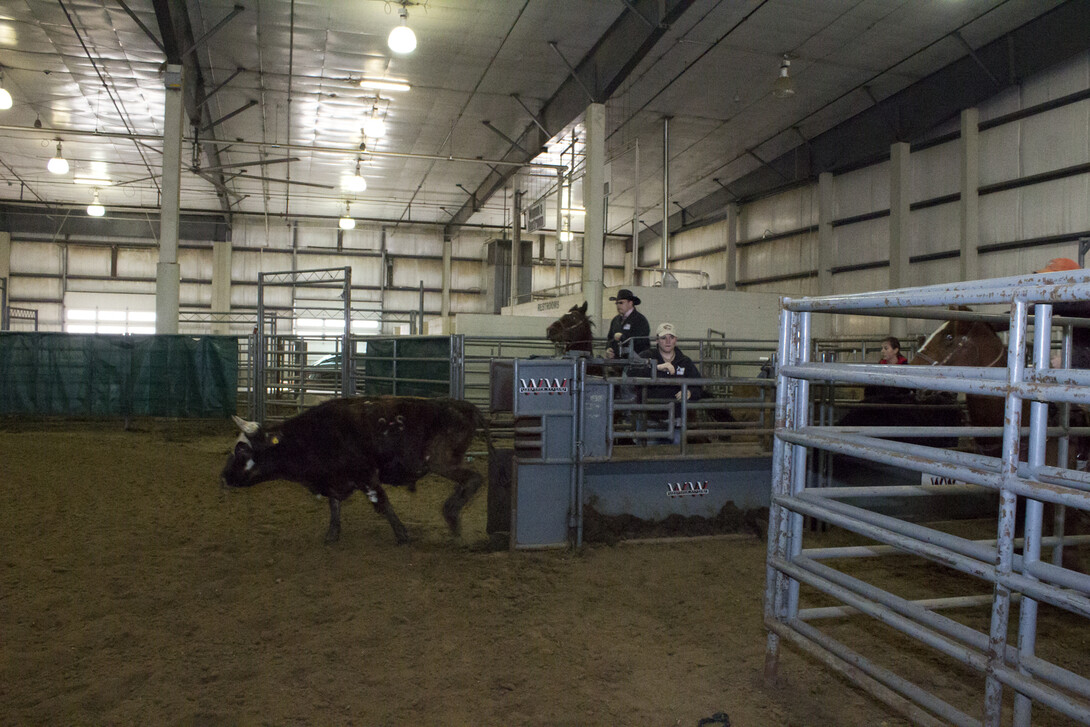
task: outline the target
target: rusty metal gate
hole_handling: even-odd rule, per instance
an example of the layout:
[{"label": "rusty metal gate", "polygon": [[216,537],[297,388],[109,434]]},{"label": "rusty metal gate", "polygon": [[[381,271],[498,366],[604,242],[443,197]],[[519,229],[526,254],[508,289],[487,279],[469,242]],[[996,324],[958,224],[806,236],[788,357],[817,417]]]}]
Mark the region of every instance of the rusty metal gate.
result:
[{"label": "rusty metal gate", "polygon": [[[1090,510],[1090,472],[1067,467],[1067,426],[1047,427],[1047,406],[1090,405],[1090,370],[1070,370],[1072,329],[1090,324],[1089,320],[1052,318],[1053,303],[1090,300],[1090,274],[1079,271],[820,298],[784,299],[781,320],[765,611],[767,629],[766,678],[775,679],[783,639],[842,673],[919,724],[1029,726],[1035,713],[1043,725],[1059,714],[1082,724],[1090,724],[1090,680],[1042,657],[1048,639],[1038,632],[1038,604],[1048,604],[1085,619],[1090,617],[1090,576],[1062,567],[1062,549],[1072,538],[1042,536],[1043,504],[1052,504],[1062,524],[1064,509]],[[1006,366],[885,366],[811,361],[811,317],[815,314],[844,314],[940,318],[949,304],[977,306],[1001,303],[1010,315]],[[906,429],[889,427],[862,432],[811,421],[811,382],[844,382],[925,389],[1002,398],[1005,408],[1000,457],[891,440]],[[959,663],[980,674],[980,699],[963,699],[963,692],[940,692],[927,681],[908,679],[883,665],[882,654],[864,655],[846,643],[852,628],[867,629],[871,618],[934,650],[953,666]],[[917,523],[851,503],[850,497],[946,497],[951,491],[984,488],[996,494],[995,539],[976,539],[945,530],[936,523]],[[956,485],[819,488],[807,471],[810,454],[823,450],[945,478]],[[903,597],[866,580],[891,553],[899,563],[935,564],[960,581],[959,595],[925,599]],[[862,537],[864,545],[804,548],[804,518],[825,522]],[[1064,328],[1061,367],[1049,363],[1053,325]],[[943,613],[973,611],[986,631]],[[1045,464],[1045,446],[1052,441],[1061,449],[1057,465]],[[1024,506],[1024,543],[1016,543],[1016,507]],[[874,569],[833,568],[860,558],[874,559]],[[1023,426],[1023,402],[1030,404],[1028,428]],[[1028,440],[1028,459],[1021,462],[1020,449]],[[1027,366],[1028,342],[1032,340],[1033,362]],[[1051,560],[1042,559],[1042,548],[1052,548]],[[965,429],[966,436],[995,432]]]}]

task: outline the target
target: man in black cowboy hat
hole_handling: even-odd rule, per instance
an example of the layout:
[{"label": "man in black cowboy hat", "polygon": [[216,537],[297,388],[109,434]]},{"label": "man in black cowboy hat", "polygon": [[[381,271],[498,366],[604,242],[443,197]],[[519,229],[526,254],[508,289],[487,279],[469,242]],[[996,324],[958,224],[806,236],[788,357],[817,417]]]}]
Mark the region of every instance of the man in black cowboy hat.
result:
[{"label": "man in black cowboy hat", "polygon": [[639,352],[649,348],[650,325],[648,321],[635,307],[642,301],[628,289],[620,289],[615,297],[610,297],[611,302],[615,300],[618,314],[612,319],[606,341],[605,358],[619,357],[631,350]]}]

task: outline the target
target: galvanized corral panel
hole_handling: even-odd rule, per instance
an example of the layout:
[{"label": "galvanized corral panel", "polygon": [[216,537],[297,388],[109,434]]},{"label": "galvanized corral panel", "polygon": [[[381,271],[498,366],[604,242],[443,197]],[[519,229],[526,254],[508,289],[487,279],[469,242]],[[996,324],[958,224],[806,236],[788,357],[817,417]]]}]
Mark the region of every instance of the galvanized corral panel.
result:
[{"label": "galvanized corral panel", "polygon": [[47,274],[60,275],[63,269],[63,246],[59,244],[50,244],[34,242],[23,242],[13,240],[11,244],[10,261],[10,270],[13,274],[22,273]]},{"label": "galvanized corral panel", "polygon": [[890,208],[890,165],[887,160],[858,170],[854,170],[834,177],[835,218],[842,218],[865,214]]},{"label": "galvanized corral panel", "polygon": [[586,463],[583,488],[584,501],[593,506],[596,512],[605,515],[634,515],[645,520],[660,521],[673,514],[714,518],[728,503],[743,511],[769,506],[771,458],[766,456],[699,460],[676,460],[666,459],[595,463]]}]

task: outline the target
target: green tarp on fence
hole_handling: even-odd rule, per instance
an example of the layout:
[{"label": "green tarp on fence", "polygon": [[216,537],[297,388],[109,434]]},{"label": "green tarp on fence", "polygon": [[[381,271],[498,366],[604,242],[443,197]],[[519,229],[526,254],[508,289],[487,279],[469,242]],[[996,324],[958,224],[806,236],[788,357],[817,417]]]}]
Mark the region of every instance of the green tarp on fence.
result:
[{"label": "green tarp on fence", "polygon": [[404,396],[437,397],[450,395],[451,357],[450,336],[439,337],[368,339],[366,351],[363,357],[366,375],[364,393],[368,395],[394,394]]},{"label": "green tarp on fence", "polygon": [[0,414],[82,416],[130,416],[215,417],[230,415],[236,411],[238,344],[237,337],[165,335],[137,336],[15,332],[0,332]]}]

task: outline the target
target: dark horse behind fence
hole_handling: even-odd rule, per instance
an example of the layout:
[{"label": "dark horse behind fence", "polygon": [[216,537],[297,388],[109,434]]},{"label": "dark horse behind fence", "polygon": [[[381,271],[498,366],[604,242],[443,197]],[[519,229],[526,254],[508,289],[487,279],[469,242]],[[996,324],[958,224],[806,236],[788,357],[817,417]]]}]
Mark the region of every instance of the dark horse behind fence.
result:
[{"label": "dark horse behind fence", "polygon": [[567,353],[571,351],[584,352],[589,356],[593,351],[593,323],[586,313],[587,309],[587,301],[580,306],[572,306],[569,311],[547,327],[546,332],[547,339],[553,342],[562,353]]},{"label": "dark horse behind fence", "polygon": [[[593,356],[593,321],[586,315],[588,305],[586,301],[581,305],[571,307],[568,312],[548,326],[546,330],[546,337],[556,345],[559,353],[577,352],[582,355]],[[729,409],[714,406],[709,409],[692,410],[690,428],[706,428],[736,422]],[[618,389],[618,400],[634,402],[644,400],[643,392],[638,391],[632,386],[620,385]],[[621,373],[618,366],[607,371],[598,365],[588,366],[587,374],[596,375]],[[706,396],[704,404],[711,404],[716,397]]]}]

